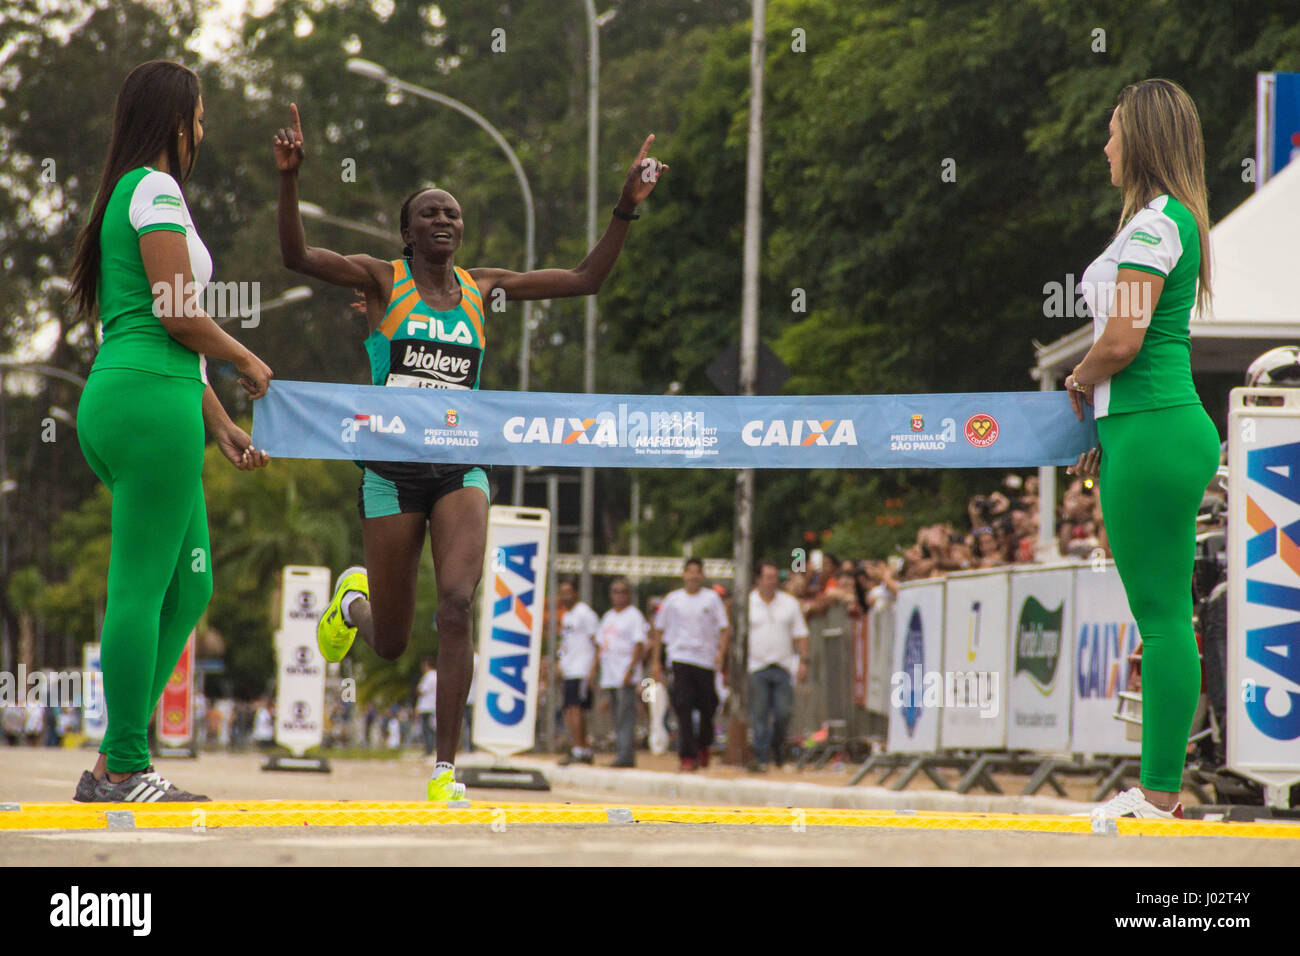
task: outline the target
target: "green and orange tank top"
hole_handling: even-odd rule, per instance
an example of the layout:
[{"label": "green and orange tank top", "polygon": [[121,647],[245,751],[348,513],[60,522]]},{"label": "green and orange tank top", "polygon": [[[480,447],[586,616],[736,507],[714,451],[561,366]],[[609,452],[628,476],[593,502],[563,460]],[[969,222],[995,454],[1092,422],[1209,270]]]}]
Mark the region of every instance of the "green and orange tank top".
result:
[{"label": "green and orange tank top", "polygon": [[461,292],[461,302],[453,309],[441,311],[433,309],[420,297],[406,259],[392,260],[394,272],[392,291],[383,320],[364,342],[370,359],[373,385],[454,389],[478,389],[485,341],[482,297],[475,282],[466,269],[453,267]]}]

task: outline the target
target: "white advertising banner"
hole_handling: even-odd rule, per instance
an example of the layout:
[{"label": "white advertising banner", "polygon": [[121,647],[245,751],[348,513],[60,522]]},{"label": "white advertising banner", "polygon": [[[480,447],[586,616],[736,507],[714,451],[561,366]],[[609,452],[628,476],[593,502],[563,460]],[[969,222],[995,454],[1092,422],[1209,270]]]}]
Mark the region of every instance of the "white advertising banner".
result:
[{"label": "white advertising banner", "polygon": [[919,753],[937,751],[940,741],[940,708],[933,699],[925,700],[926,672],[937,668],[942,659],[944,612],[944,583],[941,579],[901,583],[895,605],[895,635],[888,703],[888,751],[896,753]]},{"label": "white advertising banner", "polygon": [[1073,598],[1075,565],[1060,565],[1052,568],[1014,569],[1010,572],[1010,673],[1006,691],[1008,727],[1006,745],[1008,749],[1065,753],[1070,743],[1071,668],[1073,641]]},{"label": "white advertising banner", "polygon": [[493,505],[490,512],[478,621],[478,670],[475,681],[473,743],[500,758],[527,750],[534,746],[539,673],[545,608],[550,513],[546,510]]},{"label": "white advertising banner", "polygon": [[1229,607],[1228,614],[1227,763],[1231,768],[1272,788],[1268,803],[1285,806],[1290,783],[1300,780],[1300,389],[1233,389],[1229,405]]},{"label": "white advertising banner", "polygon": [[332,597],[330,570],[323,567],[285,566],[282,576],[280,630],[274,635],[277,664],[275,740],[299,758],[309,749],[320,745],[323,739],[324,723],[326,663],[318,650],[316,633],[317,623]]},{"label": "white advertising banner", "polygon": [[83,645],[83,679],[89,679],[92,683],[92,688],[83,688],[82,732],[89,741],[102,741],[106,730],[107,718],[101,661],[101,644],[96,642]]},{"label": "white advertising banner", "polygon": [[1005,745],[1007,721],[1003,702],[1008,670],[1008,617],[1009,581],[1006,569],[951,573],[947,576],[944,613],[942,675],[927,676],[927,681],[941,680],[943,698],[940,737],[943,748],[999,749]]},{"label": "white advertising banner", "polygon": [[1128,671],[1128,656],[1139,648],[1140,638],[1119,576],[1112,561],[1082,564],[1075,572],[1075,598],[1071,676],[1072,690],[1072,732],[1070,750],[1076,753],[1133,756],[1140,755],[1140,740],[1128,740],[1126,733],[1127,724],[1116,719],[1117,694],[1124,686]]},{"label": "white advertising banner", "polygon": [[886,716],[889,712],[889,705],[891,668],[896,625],[896,611],[893,595],[882,587],[883,594],[868,614],[868,626],[866,710]]}]

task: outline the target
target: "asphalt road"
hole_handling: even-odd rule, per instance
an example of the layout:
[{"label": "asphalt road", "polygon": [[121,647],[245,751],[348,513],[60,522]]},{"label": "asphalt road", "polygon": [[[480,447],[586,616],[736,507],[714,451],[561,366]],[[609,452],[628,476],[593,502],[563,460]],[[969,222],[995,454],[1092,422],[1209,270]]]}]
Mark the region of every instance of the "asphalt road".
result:
[{"label": "asphalt road", "polygon": [[[898,830],[869,827],[792,827],[702,824],[515,824],[499,828],[479,824],[397,827],[261,828],[149,831],[0,831],[0,866],[66,866],[475,865],[538,866],[565,865],[634,866],[659,865],[875,865],[1294,866],[1300,864],[1300,840],[1234,839],[1214,837],[1111,837],[1062,834]],[[420,800],[429,769],[423,759],[336,761],[331,775],[262,772],[258,755],[220,755],[160,763],[160,770],[181,786],[221,799]],[[0,748],[0,802],[67,801],[92,755],[83,751]],[[666,800],[568,791],[541,792],[475,790],[474,802],[567,802],[605,805],[664,804]]]}]

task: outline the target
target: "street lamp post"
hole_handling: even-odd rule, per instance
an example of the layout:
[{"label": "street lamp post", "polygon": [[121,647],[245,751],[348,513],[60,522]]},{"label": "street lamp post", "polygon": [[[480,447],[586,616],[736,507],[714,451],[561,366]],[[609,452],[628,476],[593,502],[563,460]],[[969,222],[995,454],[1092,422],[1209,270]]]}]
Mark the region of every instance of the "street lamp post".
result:
[{"label": "street lamp post", "polygon": [[[765,0],[752,0],[750,83],[742,274],[741,332],[739,366],[740,391],[742,395],[755,395],[759,338],[758,308],[759,304],[763,128],[763,85],[765,58]],[[729,731],[742,729],[748,701],[747,672],[749,624],[748,619],[749,595],[752,579],[752,527],[755,481],[753,468],[745,468],[738,473],[735,494],[735,517],[733,613],[734,635],[729,669],[735,693],[730,697],[731,721]],[[744,763],[745,735],[728,733],[729,753],[735,763]]]},{"label": "street lamp post", "polygon": [[[505,154],[516,176],[522,192],[525,209],[525,273],[534,269],[535,225],[535,206],[529,182],[517,155],[499,131],[479,113],[456,99],[403,81],[394,76],[383,66],[364,59],[352,58],[347,61],[348,71],[383,83],[391,88],[401,90],[445,105],[468,117],[488,133]],[[528,391],[532,309],[532,301],[524,300],[523,307],[520,364],[520,391]],[[524,467],[517,465],[514,470],[513,499],[516,505],[523,504]]]},{"label": "street lamp post", "polygon": [[[587,17],[589,49],[588,131],[587,224],[587,245],[590,250],[596,243],[597,216],[596,207],[598,146],[599,71],[599,29],[593,0],[584,0],[584,9]],[[594,468],[586,467],[581,470],[580,515],[580,553],[581,557],[580,594],[582,600],[590,605],[593,597],[591,562],[593,549],[594,497]],[[597,300],[595,295],[586,297],[585,308],[584,378],[584,393],[595,392],[595,370],[597,327]]]},{"label": "street lamp post", "polygon": [[[309,287],[304,285],[292,287],[284,292],[279,296],[260,304],[258,308],[258,314],[310,299],[314,291]],[[222,326],[238,316],[233,314],[217,320],[217,325]]]},{"label": "street lamp post", "polygon": [[329,214],[324,208],[317,204],[299,200],[299,213],[307,218],[359,232],[391,243],[395,238],[391,232],[369,224]]}]

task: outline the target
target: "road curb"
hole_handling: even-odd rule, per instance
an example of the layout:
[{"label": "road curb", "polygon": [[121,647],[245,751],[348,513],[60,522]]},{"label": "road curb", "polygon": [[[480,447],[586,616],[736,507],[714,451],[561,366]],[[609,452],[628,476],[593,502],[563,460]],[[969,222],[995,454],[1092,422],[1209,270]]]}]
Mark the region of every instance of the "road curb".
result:
[{"label": "road curb", "polygon": [[[760,806],[965,812],[1067,814],[1088,808],[1091,804],[1052,797],[955,793],[943,791],[894,791],[870,785],[852,787],[796,782],[714,778],[706,775],[631,769],[614,769],[578,764],[560,767],[555,762],[535,757],[517,756],[505,761],[507,765],[540,770],[554,788],[681,800],[732,806]],[[491,766],[492,757],[478,752],[459,756],[459,765]]]}]

